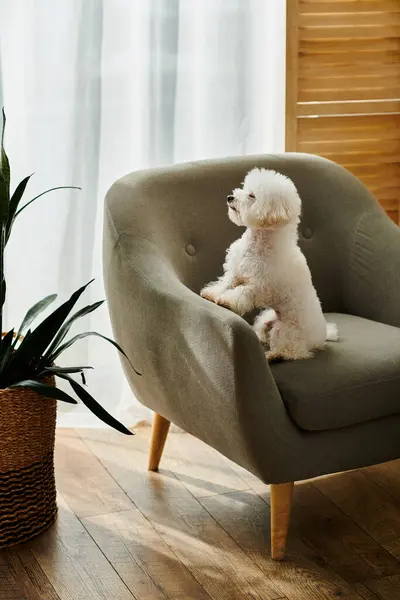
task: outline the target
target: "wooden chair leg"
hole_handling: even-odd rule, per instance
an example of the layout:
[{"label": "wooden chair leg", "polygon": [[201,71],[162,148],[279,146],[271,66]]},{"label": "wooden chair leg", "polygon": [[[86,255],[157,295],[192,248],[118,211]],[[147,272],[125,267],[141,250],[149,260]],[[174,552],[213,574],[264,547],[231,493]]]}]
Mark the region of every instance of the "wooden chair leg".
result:
[{"label": "wooden chair leg", "polygon": [[289,524],[294,482],[280,484],[272,484],[270,487],[271,511],[271,556],[273,560],[283,560],[285,552]]},{"label": "wooden chair leg", "polygon": [[157,471],[159,466],[170,425],[170,421],[169,421],[157,413],[155,413],[153,418],[152,435],[150,446],[150,452],[148,468],[151,471]]}]

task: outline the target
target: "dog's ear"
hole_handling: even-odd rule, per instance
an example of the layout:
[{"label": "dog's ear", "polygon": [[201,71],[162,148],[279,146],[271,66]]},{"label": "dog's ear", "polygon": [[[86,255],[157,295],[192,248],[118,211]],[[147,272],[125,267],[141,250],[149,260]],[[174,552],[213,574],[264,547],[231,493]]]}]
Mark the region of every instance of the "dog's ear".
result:
[{"label": "dog's ear", "polygon": [[275,202],[270,208],[262,223],[262,227],[266,228],[286,223],[290,220],[291,216],[287,206],[282,202]]}]

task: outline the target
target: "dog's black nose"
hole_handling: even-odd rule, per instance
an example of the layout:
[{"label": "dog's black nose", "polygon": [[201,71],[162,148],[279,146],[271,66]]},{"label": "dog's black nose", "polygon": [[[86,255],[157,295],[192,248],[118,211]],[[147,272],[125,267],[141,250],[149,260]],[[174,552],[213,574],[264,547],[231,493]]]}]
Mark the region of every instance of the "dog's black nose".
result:
[{"label": "dog's black nose", "polygon": [[227,199],[228,204],[232,203],[234,200],[235,199],[233,195],[229,195],[228,194]]}]

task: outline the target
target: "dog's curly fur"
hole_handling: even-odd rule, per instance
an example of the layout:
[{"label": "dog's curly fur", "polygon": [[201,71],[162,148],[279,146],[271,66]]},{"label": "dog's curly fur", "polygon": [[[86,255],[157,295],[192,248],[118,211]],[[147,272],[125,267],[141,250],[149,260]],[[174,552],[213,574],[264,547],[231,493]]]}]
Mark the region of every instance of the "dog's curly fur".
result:
[{"label": "dog's curly fur", "polygon": [[224,268],[224,274],[215,282],[208,284],[201,292],[202,297],[214,302],[242,315],[255,308],[264,309],[254,322],[254,329],[262,343],[269,344],[268,358],[289,360],[309,358],[314,350],[322,348],[327,340],[337,341],[337,326],[325,320],[306,260],[298,245],[298,226],[301,210],[301,200],[294,184],[289,178],[275,171],[255,168],[247,174],[242,188],[235,189],[228,199],[228,216],[234,223],[247,228],[243,235],[228,248]]}]

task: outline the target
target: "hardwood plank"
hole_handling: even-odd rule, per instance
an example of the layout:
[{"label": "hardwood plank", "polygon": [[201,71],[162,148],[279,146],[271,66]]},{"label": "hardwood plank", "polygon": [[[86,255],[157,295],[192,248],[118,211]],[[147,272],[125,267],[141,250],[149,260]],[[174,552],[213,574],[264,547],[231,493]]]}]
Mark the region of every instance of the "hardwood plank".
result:
[{"label": "hardwood plank", "polygon": [[363,599],[364,600],[379,600],[378,596],[375,594],[370,590],[362,583],[356,583],[355,585],[354,583],[354,588],[360,595]]},{"label": "hardwood plank", "polygon": [[[3,551],[2,556],[9,571],[10,575],[14,578],[22,598],[26,598],[30,600],[60,600],[59,596],[56,592],[42,569],[30,550],[21,545],[16,549],[11,549]],[[0,585],[0,598],[4,599]]]},{"label": "hardwood plank", "polygon": [[[159,474],[145,471],[147,462],[143,453],[148,436],[140,433],[129,440],[111,431],[88,430],[84,432],[86,442],[94,453],[101,461],[166,543],[202,586],[211,598],[218,600],[265,600],[279,598],[283,595],[269,578],[256,567],[250,559],[173,474],[163,469]],[[192,472],[196,475],[195,464]],[[110,457],[110,450],[112,445],[113,451]]]},{"label": "hardwood plank", "polygon": [[56,592],[61,600],[109,600],[114,597],[120,600],[141,600],[130,592],[100,550],[63,498],[58,495],[59,515],[55,525],[42,535],[27,544]]},{"label": "hardwood plank", "polygon": [[246,489],[252,490],[257,494],[261,496],[265,494],[269,488],[268,484],[266,484],[254,475],[242,467],[232,462],[227,459],[224,459],[228,461],[231,467],[245,483]]},{"label": "hardwood plank", "polygon": [[[20,584],[14,574],[11,570],[5,555],[0,553],[0,596],[1,600],[30,600],[23,589],[23,585]],[[31,599],[36,600],[36,598]]]},{"label": "hardwood plank", "polygon": [[56,448],[55,460],[57,487],[76,515],[82,517],[113,512],[119,510],[127,510],[133,507],[132,503],[120,487],[107,472],[101,463],[92,453],[83,441],[72,429],[57,429]]},{"label": "hardwood plank", "polygon": [[323,494],[329,498],[356,523],[383,547],[400,561],[400,503],[394,499],[375,483],[364,473],[360,471],[352,471],[315,480],[314,484]]},{"label": "hardwood plank", "polygon": [[[400,501],[400,460],[396,460],[382,464],[371,466],[364,469],[363,472],[367,474],[373,481],[379,485],[389,494],[398,501]],[[400,184],[398,187],[398,196],[400,196]]]},{"label": "hardwood plank", "polygon": [[166,598],[173,600],[187,599],[194,600],[209,600],[210,597],[172,551],[163,539],[137,509],[114,514],[89,517],[83,520],[85,526],[112,565],[130,590],[141,600],[159,600]]},{"label": "hardwood plank", "polygon": [[289,535],[285,561],[281,562],[272,561],[268,551],[269,529],[269,506],[258,496],[252,492],[236,492],[234,493],[200,499],[203,505],[257,565],[263,572],[274,580],[287,598],[291,600],[324,600],[339,597],[348,600],[361,600],[360,595],[353,591],[343,578],[327,565],[324,560],[313,551],[298,537],[289,531]]},{"label": "hardwood plank", "polygon": [[164,453],[164,467],[173,473],[190,492],[196,498],[217,494],[248,489],[248,485],[231,466],[228,460],[206,444],[194,437],[174,434],[169,436],[168,447]]},{"label": "hardwood plank", "polygon": [[339,509],[311,483],[296,484],[296,492],[295,499],[292,509],[292,529],[304,540],[334,569],[347,581],[352,583],[375,577],[382,577],[400,573],[400,563],[359,527],[345,514]]},{"label": "hardwood plank", "polygon": [[400,596],[400,575],[367,581],[360,587],[360,593],[365,600],[397,600]]}]

